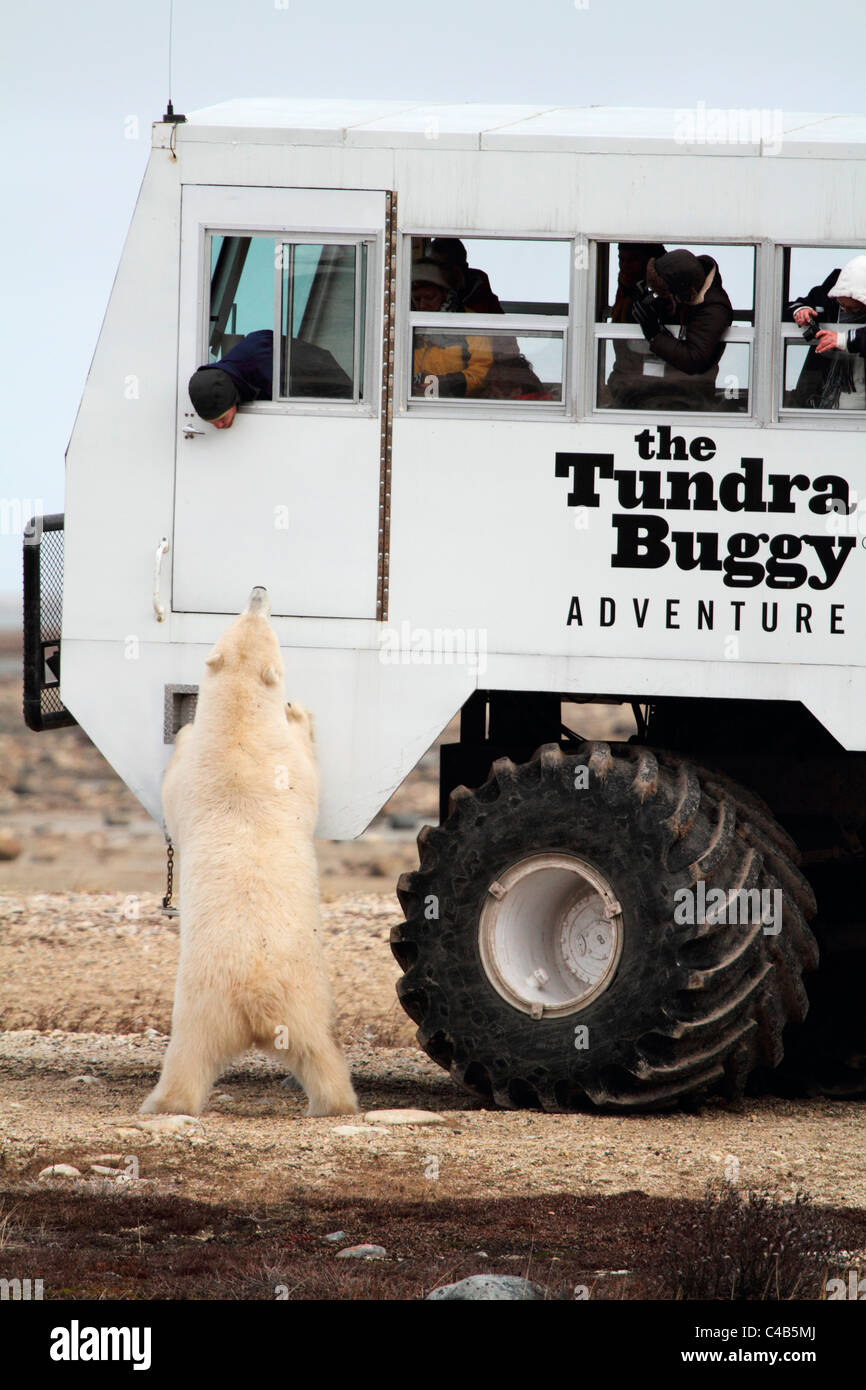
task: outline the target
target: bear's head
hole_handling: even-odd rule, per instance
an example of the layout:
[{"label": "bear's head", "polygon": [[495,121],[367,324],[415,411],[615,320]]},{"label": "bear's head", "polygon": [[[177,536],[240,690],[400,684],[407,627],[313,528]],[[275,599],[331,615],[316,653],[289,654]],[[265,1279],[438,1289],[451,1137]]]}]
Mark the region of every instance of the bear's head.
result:
[{"label": "bear's head", "polygon": [[269,622],[270,610],[267,590],[258,586],[252,590],[247,607],[220,636],[205,662],[205,679],[199,698],[207,698],[209,688],[232,685],[233,691],[270,700],[276,705],[284,705],[284,668],[278,639]]}]

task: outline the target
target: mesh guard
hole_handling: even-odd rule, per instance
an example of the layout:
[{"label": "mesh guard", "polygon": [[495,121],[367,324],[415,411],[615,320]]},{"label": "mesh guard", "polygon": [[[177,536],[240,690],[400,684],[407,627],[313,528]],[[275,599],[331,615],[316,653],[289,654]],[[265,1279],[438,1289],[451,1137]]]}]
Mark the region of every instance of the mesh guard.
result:
[{"label": "mesh guard", "polygon": [[25,529],[23,546],[24,642],[23,664],[24,680],[23,710],[25,722],[31,730],[40,731],[75,724],[76,720],[63,705],[60,693],[60,671],[64,538],[64,514],[32,517]]}]

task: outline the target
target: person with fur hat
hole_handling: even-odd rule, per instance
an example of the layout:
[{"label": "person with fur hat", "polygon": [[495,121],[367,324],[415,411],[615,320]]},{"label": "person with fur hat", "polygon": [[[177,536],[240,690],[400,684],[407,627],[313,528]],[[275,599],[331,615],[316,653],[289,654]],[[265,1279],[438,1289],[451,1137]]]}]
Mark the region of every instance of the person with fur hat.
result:
[{"label": "person with fur hat", "polygon": [[[715,383],[718,365],[724,350],[723,335],[734,319],[729,297],[723,287],[718,263],[708,255],[697,256],[686,249],[681,248],[648,260],[646,280],[649,293],[634,295],[633,312],[644,333],[653,354],[667,364],[665,383],[676,381],[678,386],[686,385],[686,408],[715,409]],[[678,322],[679,330],[676,338],[667,326],[666,322]]]},{"label": "person with fur hat", "polygon": [[[412,395],[417,396],[471,397],[483,394],[487,376],[493,361],[493,352],[489,337],[479,335],[437,334],[429,329],[417,329],[414,336]],[[414,312],[464,312],[453,272],[443,261],[430,258],[421,258],[413,262],[411,301]]]}]

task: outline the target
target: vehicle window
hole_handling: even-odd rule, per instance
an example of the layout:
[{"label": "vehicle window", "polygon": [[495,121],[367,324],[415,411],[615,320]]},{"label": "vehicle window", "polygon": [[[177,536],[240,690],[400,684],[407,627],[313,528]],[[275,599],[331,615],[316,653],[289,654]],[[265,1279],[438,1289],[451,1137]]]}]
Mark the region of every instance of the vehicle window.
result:
[{"label": "vehicle window", "polygon": [[[230,360],[255,383],[255,399],[359,400],[363,392],[363,373],[367,244],[290,242],[275,235],[235,236],[212,234],[210,259],[209,362]],[[276,378],[274,374],[273,341],[275,317],[280,324]]]},{"label": "vehicle window", "polygon": [[755,317],[755,247],[622,242],[596,244],[595,338],[597,343],[595,405],[598,409],[748,412],[753,329]]},{"label": "vehicle window", "polygon": [[866,325],[866,252],[857,248],[786,247],[783,252],[783,276],[781,313],[783,350],[782,408],[790,409],[863,411],[866,407],[866,363],[862,354],[838,348],[838,343],[826,350],[817,335],[823,330],[836,333]]},{"label": "vehicle window", "polygon": [[274,241],[272,237],[245,237],[212,235],[211,240],[211,276],[209,358],[211,362],[218,361],[248,334],[261,329],[273,329],[274,277]]},{"label": "vehicle window", "polygon": [[[410,289],[412,334],[411,399],[485,400],[558,403],[564,400],[565,343],[569,308],[571,242],[560,241],[439,236],[411,238]],[[470,328],[470,317],[478,317],[478,328]],[[454,323],[455,314],[467,321]]]},{"label": "vehicle window", "polygon": [[626,242],[597,244],[597,279],[596,316],[598,321],[625,321],[612,312],[618,301],[621,314],[623,298],[638,280],[645,279],[648,260],[678,249],[686,249],[696,256],[709,256],[717,263],[722,284],[731,302],[734,323],[754,325],[755,279],[755,248],[751,246],[694,244],[669,241],[665,243],[648,243]]},{"label": "vehicle window", "polygon": [[366,246],[350,244],[281,244],[281,292],[280,397],[313,396],[353,399],[360,394],[363,351],[361,306],[365,288]]},{"label": "vehicle window", "polygon": [[653,358],[637,339],[608,340],[599,343],[596,400],[598,407],[623,410],[706,411],[729,411],[744,412],[748,410],[748,387],[751,349],[749,344],[727,343],[715,368],[703,373],[690,375],[669,367],[655,369]]},{"label": "vehicle window", "polygon": [[488,330],[484,333],[466,334],[450,329],[439,334],[422,328],[414,328],[413,333],[413,397],[536,401],[561,401],[563,397],[564,348],[562,335],[537,332],[517,334]]},{"label": "vehicle window", "polygon": [[449,296],[449,312],[516,313],[567,315],[569,298],[570,242],[542,240],[515,240],[504,238],[441,237],[411,238],[413,266],[418,262],[432,262],[440,267]]}]

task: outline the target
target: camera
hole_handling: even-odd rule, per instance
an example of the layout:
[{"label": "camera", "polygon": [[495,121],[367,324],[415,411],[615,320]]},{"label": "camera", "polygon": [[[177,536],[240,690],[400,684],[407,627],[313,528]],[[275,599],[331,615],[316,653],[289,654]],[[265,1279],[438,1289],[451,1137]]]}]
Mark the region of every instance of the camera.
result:
[{"label": "camera", "polygon": [[656,297],[653,292],[649,287],[647,281],[644,279],[636,282],[632,294],[632,302],[636,303],[640,302],[641,306],[647,308],[651,307],[655,302]]},{"label": "camera", "polygon": [[821,330],[817,317],[810,317],[801,328],[801,333],[804,341],[811,344]]}]

